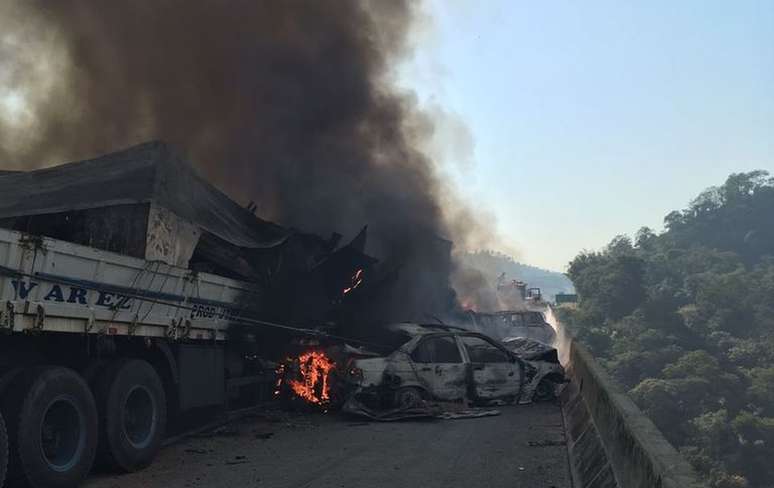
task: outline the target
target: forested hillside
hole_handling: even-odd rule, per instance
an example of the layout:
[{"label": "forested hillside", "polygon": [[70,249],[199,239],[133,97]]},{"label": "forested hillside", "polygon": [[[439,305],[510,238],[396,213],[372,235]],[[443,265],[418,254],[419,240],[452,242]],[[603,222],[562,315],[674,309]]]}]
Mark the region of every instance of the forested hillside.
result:
[{"label": "forested hillside", "polygon": [[774,179],[765,171],[731,175],[722,186],[710,188],[698,196],[687,209],[667,214],[663,233],[642,228],[633,239],[619,235],[603,251],[581,253],[570,264],[568,272],[581,298],[577,310],[562,310],[563,321],[591,349],[668,438],[716,488],[774,487]]}]

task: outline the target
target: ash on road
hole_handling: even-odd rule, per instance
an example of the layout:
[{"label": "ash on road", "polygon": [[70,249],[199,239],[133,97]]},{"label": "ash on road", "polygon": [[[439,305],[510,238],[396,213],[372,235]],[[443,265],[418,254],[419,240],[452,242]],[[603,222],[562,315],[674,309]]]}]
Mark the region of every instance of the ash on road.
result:
[{"label": "ash on road", "polygon": [[501,416],[458,420],[413,421],[386,423],[366,422],[339,415],[259,415],[242,420],[205,436],[192,438],[163,450],[154,464],[144,471],[126,475],[95,475],[85,484],[85,488],[113,488],[136,487],[159,488],[227,487],[313,488],[408,487],[438,488],[475,487],[500,488],[569,488],[570,484],[563,426],[559,407],[553,404],[501,407]]}]

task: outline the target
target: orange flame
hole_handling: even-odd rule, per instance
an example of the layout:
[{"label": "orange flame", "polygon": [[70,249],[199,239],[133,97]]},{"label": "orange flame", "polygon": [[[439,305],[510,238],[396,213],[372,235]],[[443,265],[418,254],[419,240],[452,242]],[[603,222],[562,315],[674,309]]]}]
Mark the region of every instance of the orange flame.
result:
[{"label": "orange flame", "polygon": [[362,284],[363,280],[363,274],[364,272],[362,268],[356,271],[351,280],[351,286],[344,289],[342,294],[346,295],[347,294]]},{"label": "orange flame", "polygon": [[[330,387],[329,376],[335,367],[334,361],[320,351],[308,351],[297,358],[298,366],[297,379],[287,379],[287,384],[296,396],[312,404],[325,405],[330,401]],[[279,388],[282,383],[285,370],[285,366],[280,366],[277,370],[279,377],[275,394],[279,394]]]}]

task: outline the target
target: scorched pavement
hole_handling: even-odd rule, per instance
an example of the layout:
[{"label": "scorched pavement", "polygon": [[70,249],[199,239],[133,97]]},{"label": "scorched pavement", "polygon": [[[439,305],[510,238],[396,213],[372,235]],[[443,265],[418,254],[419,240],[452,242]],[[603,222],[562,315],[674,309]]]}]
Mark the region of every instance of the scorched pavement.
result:
[{"label": "scorched pavement", "polygon": [[222,487],[321,488],[411,488],[415,487],[432,488],[569,488],[570,484],[562,418],[559,406],[551,403],[500,407],[501,416],[456,420],[420,420],[383,423],[367,422],[340,414],[290,414],[280,413],[253,416],[206,434],[188,439],[163,450],[155,463],[144,471],[125,475],[94,474],[86,484],[85,488],[116,488],[131,487],[164,488]]}]

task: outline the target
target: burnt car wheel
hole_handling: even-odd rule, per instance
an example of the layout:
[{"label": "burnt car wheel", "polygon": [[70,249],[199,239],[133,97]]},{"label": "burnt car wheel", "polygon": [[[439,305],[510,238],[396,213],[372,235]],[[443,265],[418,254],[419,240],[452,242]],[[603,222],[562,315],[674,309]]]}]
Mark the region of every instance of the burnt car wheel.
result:
[{"label": "burnt car wheel", "polygon": [[3,414],[8,422],[8,436],[10,452],[8,471],[8,484],[25,484],[34,488],[76,487],[90,471],[95,457],[97,438],[96,406],[92,394],[84,380],[75,372],[66,368],[49,366],[32,368],[19,375],[8,390],[10,394],[3,401]]},{"label": "burnt car wheel", "polygon": [[409,408],[422,406],[426,397],[425,392],[419,388],[415,387],[406,387],[396,390],[394,397],[394,405],[399,408]]},{"label": "burnt car wheel", "polygon": [[539,383],[537,386],[533,397],[535,401],[548,401],[552,400],[556,398],[555,388],[555,384],[551,380],[544,378]]}]

